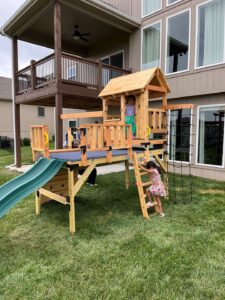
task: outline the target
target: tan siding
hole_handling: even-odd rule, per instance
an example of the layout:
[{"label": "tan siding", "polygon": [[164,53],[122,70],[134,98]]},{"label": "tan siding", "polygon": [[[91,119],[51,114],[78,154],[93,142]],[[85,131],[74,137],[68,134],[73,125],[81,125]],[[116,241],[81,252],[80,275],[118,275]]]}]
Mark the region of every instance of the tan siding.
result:
[{"label": "tan siding", "polygon": [[134,17],[138,17],[138,19],[141,15],[141,0],[106,0],[102,0],[102,2],[106,3],[119,10],[129,15]]},{"label": "tan siding", "polygon": [[167,76],[168,81],[170,86],[171,86],[172,92],[169,96],[169,98],[176,98],[193,96],[211,94],[220,93],[225,92],[225,86],[224,82],[225,74],[225,66],[209,70],[205,70],[189,73],[185,75]]},{"label": "tan siding", "polygon": [[[29,132],[31,124],[32,125],[40,125],[38,124],[48,125],[51,138],[54,133],[54,109],[52,108],[46,107],[45,110],[45,117],[42,118],[38,117],[37,108],[36,106],[21,105],[21,138],[28,137],[30,137],[30,132]],[[12,102],[6,101],[0,101],[0,135],[5,136],[7,136],[13,138],[13,121]]]}]

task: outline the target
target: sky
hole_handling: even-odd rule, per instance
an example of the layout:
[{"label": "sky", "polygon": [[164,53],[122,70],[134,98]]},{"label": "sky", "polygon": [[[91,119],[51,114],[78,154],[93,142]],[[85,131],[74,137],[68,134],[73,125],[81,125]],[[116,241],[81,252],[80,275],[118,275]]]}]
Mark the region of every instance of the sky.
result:
[{"label": "sky", "polygon": [[[19,59],[19,70],[29,65],[31,60],[38,60],[46,56],[52,52],[52,50],[27,43],[19,41],[18,45]],[[11,55],[11,39],[7,38],[0,35],[0,76],[8,77],[12,77]],[[11,17],[22,4],[26,2],[25,0],[0,0],[0,27],[2,27],[7,20]]]}]

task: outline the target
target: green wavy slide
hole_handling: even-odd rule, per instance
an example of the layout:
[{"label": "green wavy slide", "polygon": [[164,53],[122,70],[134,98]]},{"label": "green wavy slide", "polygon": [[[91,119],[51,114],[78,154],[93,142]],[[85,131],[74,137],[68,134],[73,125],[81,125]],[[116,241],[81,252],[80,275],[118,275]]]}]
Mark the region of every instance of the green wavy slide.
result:
[{"label": "green wavy slide", "polygon": [[40,188],[50,180],[51,178],[55,176],[65,162],[66,161],[56,159],[52,159],[40,158],[29,171],[11,180],[0,187],[0,219],[15,205],[21,200],[32,193]]}]

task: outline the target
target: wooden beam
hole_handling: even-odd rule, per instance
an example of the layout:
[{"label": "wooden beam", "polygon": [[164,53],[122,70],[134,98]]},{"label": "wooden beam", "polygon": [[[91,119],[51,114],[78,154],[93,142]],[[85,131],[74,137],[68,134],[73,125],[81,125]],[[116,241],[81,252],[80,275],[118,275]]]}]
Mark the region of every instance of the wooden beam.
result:
[{"label": "wooden beam", "polygon": [[68,203],[66,198],[57,194],[47,190],[43,188],[42,188],[38,190],[40,191],[39,192],[40,194],[45,196],[49,198],[50,199],[54,200],[62,204],[67,205]]},{"label": "wooden beam", "polygon": [[192,109],[194,106],[194,104],[173,104],[169,105],[164,105],[161,107],[167,110],[175,110],[188,109]]},{"label": "wooden beam", "polygon": [[96,111],[94,112],[85,112],[79,113],[65,114],[61,114],[60,118],[63,120],[66,119],[75,119],[86,118],[90,118],[103,117],[103,111]]},{"label": "wooden beam", "polygon": [[164,88],[159,86],[149,85],[145,88],[148,90],[153,91],[166,93],[168,91]]}]

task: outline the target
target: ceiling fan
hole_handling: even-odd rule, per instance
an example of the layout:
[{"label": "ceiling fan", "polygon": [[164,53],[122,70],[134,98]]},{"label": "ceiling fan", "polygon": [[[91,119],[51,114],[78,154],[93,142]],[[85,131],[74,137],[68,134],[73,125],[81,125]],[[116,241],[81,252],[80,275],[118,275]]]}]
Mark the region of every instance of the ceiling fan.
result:
[{"label": "ceiling fan", "polygon": [[89,33],[81,33],[79,30],[79,26],[77,25],[74,26],[75,30],[74,28],[73,39],[76,40],[81,40],[87,42],[89,42],[89,40],[84,37],[92,35]]}]

